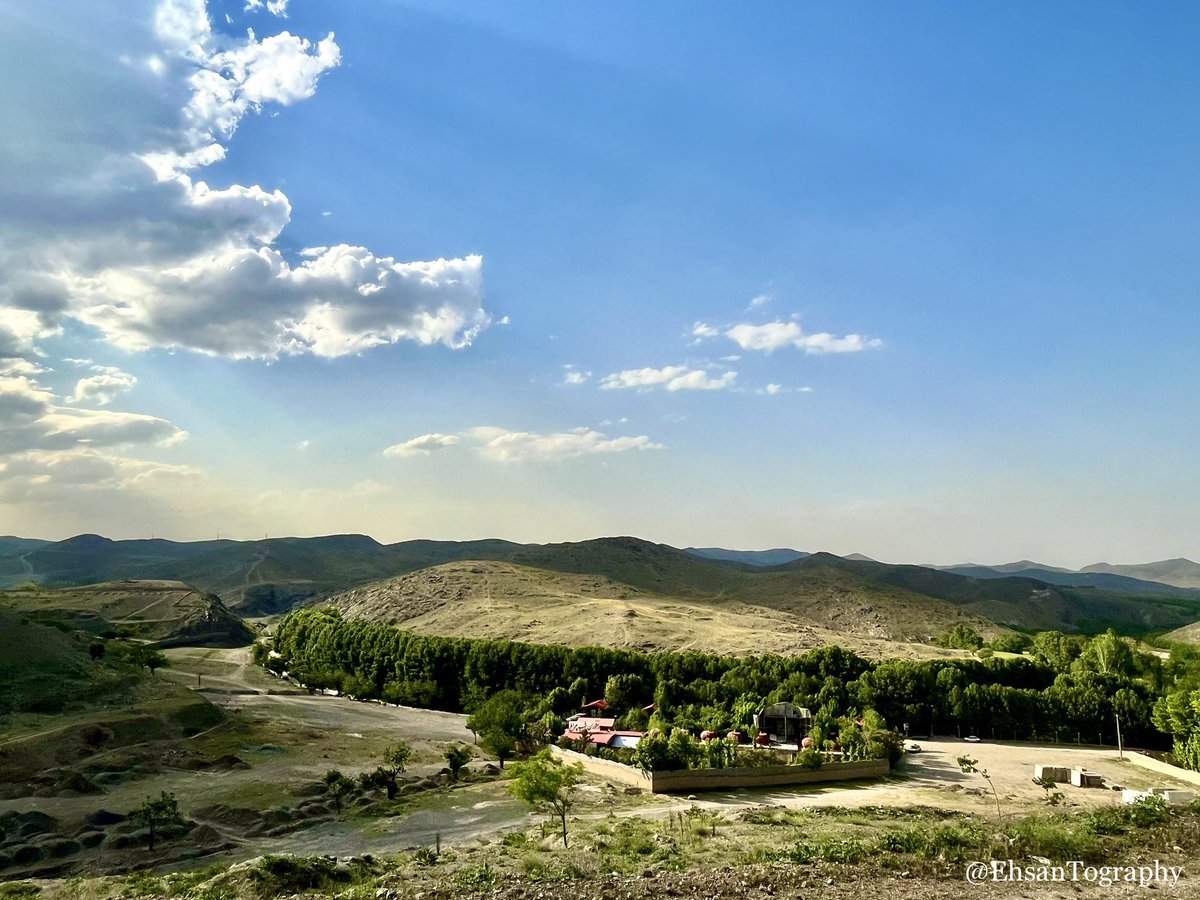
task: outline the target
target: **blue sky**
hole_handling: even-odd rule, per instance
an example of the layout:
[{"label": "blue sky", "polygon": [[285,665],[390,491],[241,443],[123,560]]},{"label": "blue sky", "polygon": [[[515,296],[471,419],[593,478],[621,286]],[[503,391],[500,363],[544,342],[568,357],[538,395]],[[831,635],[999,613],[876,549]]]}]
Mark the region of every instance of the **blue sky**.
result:
[{"label": "blue sky", "polygon": [[82,531],[189,538],[362,531],[384,540],[495,536],[547,542],[627,532],[667,543],[856,551],[898,562],[995,562],[1022,557],[1066,565],[1200,555],[1200,434],[1196,232],[1200,11],[1132,4],[763,4],[750,13],[720,4],[271,3],[164,0],[111,11],[78,2],[70,14],[13,7],[0,27],[1,112],[10,124],[0,148],[0,531],[58,537]]}]

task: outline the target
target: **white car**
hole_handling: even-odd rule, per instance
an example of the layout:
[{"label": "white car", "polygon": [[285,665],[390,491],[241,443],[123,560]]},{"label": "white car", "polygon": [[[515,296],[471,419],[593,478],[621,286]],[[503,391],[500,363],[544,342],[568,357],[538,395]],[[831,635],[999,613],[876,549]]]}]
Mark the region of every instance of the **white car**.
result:
[{"label": "white car", "polygon": [[979,737],[975,735],[970,735],[966,737],[965,736],[964,741],[972,743],[977,743],[981,741]]}]

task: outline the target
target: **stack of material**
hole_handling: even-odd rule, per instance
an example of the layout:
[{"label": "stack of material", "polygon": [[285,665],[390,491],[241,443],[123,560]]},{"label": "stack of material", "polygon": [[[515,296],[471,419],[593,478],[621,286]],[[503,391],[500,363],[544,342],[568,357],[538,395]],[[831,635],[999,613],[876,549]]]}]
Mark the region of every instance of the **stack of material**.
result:
[{"label": "stack of material", "polygon": [[1079,767],[1071,769],[1070,776],[1070,781],[1073,786],[1085,788],[1099,788],[1103,786],[1103,778],[1099,773],[1091,772]]},{"label": "stack of material", "polygon": [[1059,766],[1053,766],[1041,764],[1035,764],[1034,769],[1034,775],[1035,779],[1048,779],[1058,784],[1066,783],[1070,781],[1071,776],[1069,767]]}]

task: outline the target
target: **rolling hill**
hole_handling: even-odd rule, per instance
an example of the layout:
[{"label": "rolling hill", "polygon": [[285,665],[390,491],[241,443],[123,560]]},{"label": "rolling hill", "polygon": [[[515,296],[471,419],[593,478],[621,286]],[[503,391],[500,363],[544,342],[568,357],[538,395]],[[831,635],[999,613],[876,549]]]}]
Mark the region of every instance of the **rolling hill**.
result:
[{"label": "rolling hill", "polygon": [[[848,557],[784,550],[762,551],[684,550],[627,536],[541,545],[492,540],[462,542],[419,540],[383,545],[367,536],[350,534],[310,538],[276,538],[258,541],[173,542],[164,540],[116,541],[92,534],[48,544],[15,544],[17,552],[0,557],[0,586],[26,583],[73,586],[124,579],[182,582],[218,596],[241,616],[273,614],[357,588],[451,562],[502,562],[546,573],[597,577],[656,598],[693,603],[739,603],[805,621],[814,627],[848,628],[861,637],[888,635],[891,639],[928,639],[962,617],[988,620],[1003,627],[1089,631],[1111,626],[1132,634],[1171,630],[1200,620],[1200,592],[1112,573],[1064,573],[1049,569],[975,567],[962,571],[880,563],[856,554]],[[1165,562],[1155,574],[1185,579],[1192,563],[1182,560]],[[792,560],[769,566],[772,554],[793,555]]]},{"label": "rolling hill", "polygon": [[[1000,630],[983,620],[926,597],[893,595],[886,602],[824,587],[785,592],[762,584],[757,602],[690,591],[669,595],[599,575],[556,571],[501,561],[445,563],[351,590],[325,601],[348,616],[429,634],[638,649],[690,649],[737,655],[766,652],[791,653],[836,643],[870,656],[925,655],[945,653],[926,644],[931,622],[965,622],[991,634]],[[639,580],[649,584],[657,578],[643,571]]]},{"label": "rolling hill", "polygon": [[12,590],[0,592],[0,611],[25,615],[33,619],[60,622],[80,631],[95,634],[120,634],[153,641],[162,646],[182,644],[228,646],[245,645],[253,640],[253,632],[214,595],[201,593],[187,584],[170,581],[120,581],[77,588]]}]

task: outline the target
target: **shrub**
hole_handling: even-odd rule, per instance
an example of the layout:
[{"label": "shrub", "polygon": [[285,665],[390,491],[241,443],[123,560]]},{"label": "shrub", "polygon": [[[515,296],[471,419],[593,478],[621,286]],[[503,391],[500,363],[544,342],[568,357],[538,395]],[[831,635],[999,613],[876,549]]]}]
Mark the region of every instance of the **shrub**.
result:
[{"label": "shrub", "polygon": [[327,889],[334,885],[350,883],[353,879],[351,871],[338,868],[334,861],[323,857],[304,858],[287,856],[266,856],[248,875],[259,897],[273,897]]},{"label": "shrub", "polygon": [[794,764],[801,768],[809,770],[815,770],[820,768],[824,762],[824,758],[821,753],[812,749],[806,749],[799,752],[794,760]]}]

